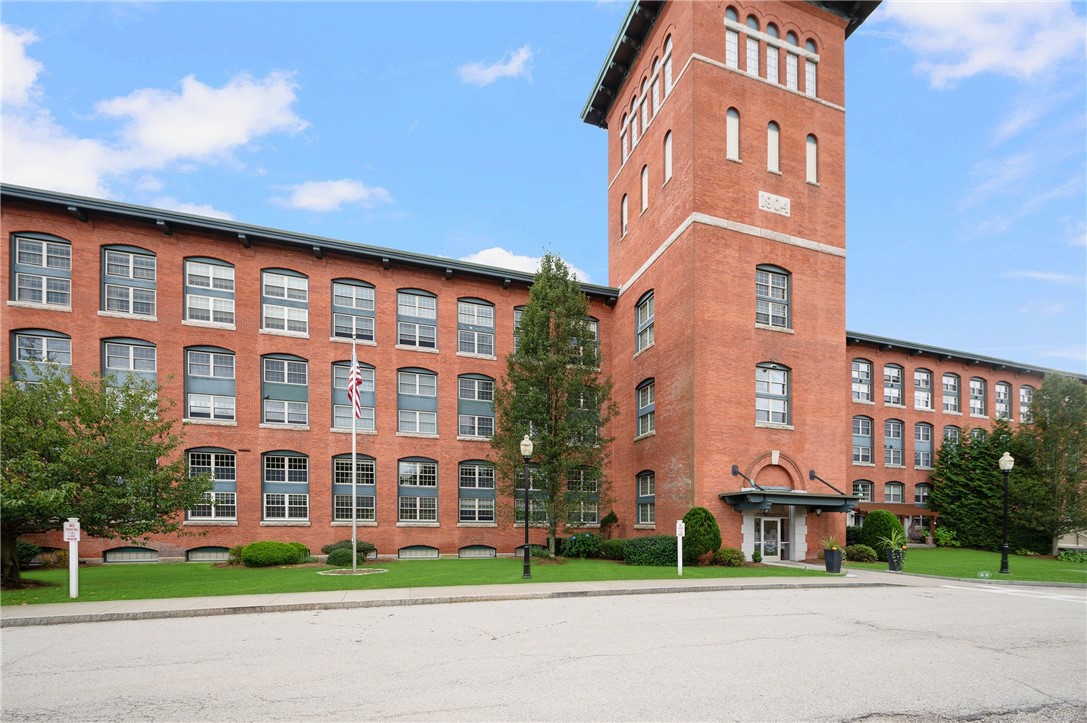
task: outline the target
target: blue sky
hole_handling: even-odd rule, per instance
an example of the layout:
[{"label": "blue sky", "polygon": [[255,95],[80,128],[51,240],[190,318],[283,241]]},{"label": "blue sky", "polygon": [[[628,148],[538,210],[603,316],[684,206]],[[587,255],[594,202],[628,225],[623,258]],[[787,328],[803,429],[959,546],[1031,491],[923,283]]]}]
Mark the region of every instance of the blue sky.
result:
[{"label": "blue sky", "polygon": [[[607,285],[606,131],[582,123],[579,115],[626,11],[627,3],[4,3],[2,42],[2,179],[6,182],[160,207],[383,246],[525,269],[547,248],[559,253],[589,281]],[[1087,374],[1087,65],[1085,5],[1066,2],[885,2],[847,42],[847,166],[848,328],[858,331]]]}]

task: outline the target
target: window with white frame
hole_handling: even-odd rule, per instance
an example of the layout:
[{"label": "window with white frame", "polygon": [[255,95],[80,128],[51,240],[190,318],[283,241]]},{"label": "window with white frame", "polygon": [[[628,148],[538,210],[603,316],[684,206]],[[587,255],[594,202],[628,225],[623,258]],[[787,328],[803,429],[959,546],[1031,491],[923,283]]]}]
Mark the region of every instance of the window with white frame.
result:
[{"label": "window with white frame", "polygon": [[624,236],[628,233],[628,228],[629,213],[628,206],[628,196],[624,194],[621,200],[620,217],[621,215],[621,235]]},{"label": "window with white frame", "polygon": [[852,493],[854,495],[860,496],[862,501],[873,501],[872,492],[873,494],[873,487],[871,482],[866,480],[858,480],[853,482]]},{"label": "window with white frame", "polygon": [[237,520],[236,479],[236,455],[232,452],[208,448],[188,451],[188,464],[189,476],[209,475],[213,482],[212,490],[205,492],[203,501],[187,511],[188,520]]},{"label": "window with white frame", "polygon": [[495,356],[495,336],[494,305],[479,299],[459,299],[458,304],[458,354],[476,355],[490,358]]},{"label": "window with white frame", "polygon": [[493,438],[495,421],[493,405],[494,385],[493,378],[482,375],[471,374],[458,377],[458,437]]},{"label": "window with white frame", "polygon": [[[786,49],[786,85],[790,90],[798,90],[798,55]],[[793,46],[798,46],[798,37],[791,31],[786,34],[786,43]]]},{"label": "window with white frame", "polygon": [[729,160],[740,161],[740,113],[734,108],[728,108],[726,115],[726,158]]},{"label": "window with white frame", "polygon": [[71,366],[71,341],[68,336],[48,330],[39,330],[28,329],[15,332],[13,341],[15,349],[12,358],[12,374],[15,379],[24,383],[33,383],[40,380],[43,372],[51,369],[60,370],[68,370]]},{"label": "window with white frame", "polygon": [[789,292],[790,274],[785,270],[778,267],[763,265],[756,267],[756,324],[780,328],[790,328],[790,296]]},{"label": "window with white frame", "polygon": [[817,64],[813,57],[816,53],[816,44],[809,38],[805,44],[805,49],[812,55],[805,57],[805,94],[810,97],[817,97],[817,92],[816,84],[817,80]]},{"label": "window with white frame", "polygon": [[103,309],[108,312],[137,316],[156,317],[157,259],[151,252],[133,247],[116,247],[103,247]]},{"label": "window with white frame", "polygon": [[896,482],[892,481],[885,484],[884,489],[884,503],[902,503],[904,500],[904,484],[900,482]]},{"label": "window with white frame", "polygon": [[904,372],[903,367],[896,364],[885,364],[884,369],[884,403],[888,405],[899,406],[903,406],[903,384]]},{"label": "window with white frame", "polygon": [[[746,38],[746,72],[750,75],[755,76],[759,76],[759,39],[748,34]],[[753,16],[748,16],[746,25],[757,33],[759,29],[759,24],[757,19]]]},{"label": "window with white frame", "polygon": [[333,338],[352,339],[367,342],[375,342],[375,289],[372,285],[352,279],[340,279],[333,282],[332,307],[332,334]]},{"label": "window with white frame", "polygon": [[885,434],[884,445],[885,453],[884,464],[891,466],[903,466],[903,422],[899,420],[890,419],[884,421],[884,428]]},{"label": "window with white frame", "polygon": [[636,525],[655,525],[655,473],[651,471],[643,471],[637,475],[636,483],[637,489],[636,506],[637,512]]},{"label": "window with white frame", "polygon": [[308,425],[308,361],[288,354],[262,357],[262,389],[263,411],[262,422],[270,424],[301,425]]},{"label": "window with white frame", "polygon": [[673,136],[671,130],[664,135],[663,150],[663,165],[664,169],[663,178],[665,184],[671,179],[673,171],[672,163],[673,143]]},{"label": "window with white frame", "polygon": [[285,270],[264,270],[262,274],[262,330],[280,331],[298,335],[308,334],[308,279],[300,274]]},{"label": "window with white frame", "polygon": [[665,41],[664,50],[663,66],[664,80],[664,94],[666,98],[669,95],[673,86],[673,73],[672,54],[673,44],[672,37],[668,36]]},{"label": "window with white frame", "polygon": [[943,412],[959,414],[961,410],[960,401],[960,379],[958,375],[946,373],[942,377],[942,396]]},{"label": "window with white frame", "polygon": [[438,474],[438,464],[433,460],[418,458],[409,458],[398,461],[398,500],[399,522],[437,522]]},{"label": "window with white frame", "polygon": [[[738,42],[739,36],[737,31],[730,29],[726,29],[725,60],[726,66],[732,68],[738,68],[739,43]],[[726,19],[734,22],[738,22],[738,17],[734,8],[728,7],[726,10]]]},{"label": "window with white frame", "polygon": [[986,380],[976,377],[971,379],[969,383],[970,395],[970,414],[973,416],[987,416],[987,397]]},{"label": "window with white frame", "polygon": [[1032,407],[1035,389],[1029,385],[1022,385],[1020,388],[1019,398],[1020,410],[1020,421],[1023,423],[1029,423],[1033,422]]},{"label": "window with white frame", "polygon": [[655,380],[650,379],[641,383],[636,390],[637,408],[637,428],[636,433],[638,437],[650,434],[655,432]]},{"label": "window with white frame", "polygon": [[437,349],[437,297],[428,292],[416,290],[399,290],[397,296],[398,346],[420,349]]},{"label": "window with white frame", "polygon": [[853,451],[852,455],[854,464],[872,464],[872,418],[864,416],[855,416],[852,420]]},{"label": "window with white frame", "polygon": [[235,421],[236,401],[235,356],[231,351],[214,347],[193,347],[186,350],[185,386],[186,400],[185,418],[191,420]]},{"label": "window with white frame", "polygon": [[648,166],[643,166],[640,177],[641,203],[641,212],[643,213],[648,209],[649,201],[649,175]]},{"label": "window with white frame", "polygon": [[185,260],[185,319],[189,321],[230,326],[235,325],[235,267],[215,259],[192,258]]},{"label": "window with white frame", "polygon": [[872,364],[868,360],[862,359],[852,359],[852,399],[856,402],[872,402]]},{"label": "window with white frame", "polygon": [[914,503],[920,505],[927,506],[929,497],[932,489],[932,485],[927,483],[918,483],[914,489]]},{"label": "window with white frame", "polygon": [[958,442],[961,438],[961,431],[959,427],[952,425],[944,426],[943,433],[943,438],[945,442]]},{"label": "window with white frame", "polygon": [[994,406],[996,418],[1008,420],[1011,418],[1011,404],[1010,400],[1011,394],[1011,385],[1006,382],[997,382],[994,386],[995,406]]},{"label": "window with white frame", "polygon": [[650,291],[645,293],[636,305],[636,353],[640,352],[654,344],[654,326],[655,322],[654,299],[654,292]]},{"label": "window with white frame", "polygon": [[660,67],[659,58],[654,58],[651,74],[652,78],[651,85],[652,107],[652,112],[655,117],[659,111],[661,100],[660,92],[661,80],[659,71]]},{"label": "window with white frame", "polygon": [[624,113],[622,117],[620,128],[620,136],[622,151],[622,157],[624,163],[629,156],[630,150],[628,130],[628,116]]},{"label": "window with white frame", "polygon": [[357,455],[353,462],[350,454],[333,456],[332,492],[333,496],[333,521],[352,521],[352,474],[354,470],[355,492],[355,520],[369,522],[376,522],[376,459],[365,455]]},{"label": "window with white frame", "polygon": [[17,235],[12,238],[13,301],[71,308],[71,244],[64,239],[46,235]]},{"label": "window with white frame", "polygon": [[767,128],[767,171],[774,173],[780,173],[780,126],[775,122],[769,122]]},{"label": "window with white frame", "polygon": [[263,499],[263,519],[269,521],[309,521],[309,478],[308,457],[294,452],[275,452],[264,454],[263,459],[262,491]]},{"label": "window with white frame", "polygon": [[812,184],[818,184],[818,139],[813,135],[806,136],[806,182]]},{"label": "window with white frame", "polygon": [[458,509],[459,521],[463,523],[493,523],[495,519],[495,500],[488,498],[460,497],[458,501]]},{"label": "window with white frame", "polygon": [[786,367],[773,363],[763,363],[756,366],[756,423],[763,423],[789,425],[790,421],[789,376],[790,370]]},{"label": "window with white frame", "polygon": [[932,372],[926,369],[916,369],[914,372],[914,407],[918,410],[932,410],[933,406],[933,394],[932,389],[933,381]]},{"label": "window with white frame", "polygon": [[433,371],[418,369],[403,369],[398,371],[398,388],[397,392],[398,412],[398,433],[437,435],[438,431],[437,426],[437,376]]},{"label": "window with white frame", "polygon": [[630,133],[632,150],[636,147],[640,139],[639,132],[639,127],[637,107],[637,97],[631,100],[630,113]]},{"label": "window with white frame", "polygon": [[599,486],[598,479],[592,471],[580,468],[569,470],[567,477],[568,514],[567,521],[571,526],[588,525],[594,525],[599,523]]},{"label": "window with white frame", "polygon": [[648,107],[649,108],[647,92],[648,92],[648,80],[643,78],[641,86],[641,97],[639,102],[640,108],[641,125],[643,129],[647,128],[649,121]]},{"label": "window with white frame", "polygon": [[[766,77],[768,81],[775,84],[779,84],[779,56],[780,50],[778,46],[773,44],[768,43],[766,54]],[[768,35],[773,38],[779,38],[779,30],[775,24],[769,23],[766,29]]]},{"label": "window with white frame", "polygon": [[372,365],[360,362],[359,369],[361,382],[359,391],[360,397],[361,417],[355,421],[347,389],[350,370],[350,361],[344,361],[333,364],[333,428],[350,430],[354,428],[360,431],[375,431],[376,387],[375,383],[376,371]]},{"label": "window with white frame", "polygon": [[933,459],[933,426],[924,422],[915,424],[915,456],[914,463],[916,467],[923,468],[931,468]]},{"label": "window with white frame", "polygon": [[103,366],[106,374],[134,374],[153,382],[157,382],[157,351],[155,346],[141,340],[107,340],[103,342],[104,362]]}]

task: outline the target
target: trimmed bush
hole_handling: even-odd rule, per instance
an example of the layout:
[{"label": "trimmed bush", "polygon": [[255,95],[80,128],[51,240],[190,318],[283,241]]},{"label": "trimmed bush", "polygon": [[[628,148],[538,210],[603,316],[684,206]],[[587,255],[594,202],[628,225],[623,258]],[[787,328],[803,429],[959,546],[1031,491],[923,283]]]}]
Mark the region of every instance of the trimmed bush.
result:
[{"label": "trimmed bush", "polygon": [[934,536],[935,542],[938,547],[951,547],[956,548],[962,545],[956,538],[956,534],[954,531],[944,527],[937,527],[934,532]]},{"label": "trimmed bush", "polygon": [[868,546],[863,544],[848,545],[845,549],[845,553],[847,561],[862,562],[877,562],[879,559],[876,554],[875,550]]},{"label": "trimmed bush", "polygon": [[721,537],[719,527],[712,513],[704,507],[693,507],[684,516],[685,534],[683,544],[683,554],[684,562],[693,564],[708,553],[714,553],[721,548]]},{"label": "trimmed bush", "polygon": [[714,564],[729,567],[742,567],[746,561],[746,557],[742,550],[734,548],[722,548],[714,553],[713,560]]},{"label": "trimmed bush", "polygon": [[613,509],[599,521],[601,538],[606,539],[610,538],[613,527],[618,524],[618,518]]},{"label": "trimmed bush", "polygon": [[628,539],[624,547],[624,561],[630,565],[655,566],[668,566],[676,564],[678,555],[677,540],[674,536],[659,535],[653,536],[639,537]]},{"label": "trimmed bush", "polygon": [[297,562],[301,563],[309,560],[310,554],[308,547],[302,543],[296,542],[289,542],[287,544],[296,550],[298,557]]},{"label": "trimmed bush", "polygon": [[904,537],[905,533],[902,525],[894,514],[885,510],[874,510],[865,517],[862,528],[861,543],[873,549],[879,560],[885,559],[888,547],[883,538],[891,538],[896,532]]},{"label": "trimmed bush", "polygon": [[352,552],[349,544],[347,548],[339,547],[332,550],[328,555],[327,564],[336,567],[348,567],[352,565]]},{"label": "trimmed bush", "polygon": [[602,542],[600,553],[600,557],[604,559],[622,561],[625,556],[625,547],[628,540],[623,538],[607,539]]},{"label": "trimmed bush", "polygon": [[761,563],[763,558],[761,552],[758,550],[754,550],[752,557],[752,563]]},{"label": "trimmed bush", "polygon": [[600,535],[592,533],[578,533],[563,541],[561,550],[564,557],[583,558],[595,558],[599,556],[602,545],[602,540]]},{"label": "trimmed bush", "polygon": [[227,563],[230,565],[243,565],[241,554],[242,555],[245,545],[236,545],[228,549],[228,556]]},{"label": "trimmed bush", "polygon": [[261,541],[245,546],[241,554],[241,558],[244,565],[250,567],[259,567],[296,564],[308,557],[308,551],[303,544],[302,546],[305,551],[305,558],[300,552],[298,548],[299,543],[287,543],[272,541]]},{"label": "trimmed bush", "polygon": [[861,536],[862,526],[847,526],[846,531],[846,546],[861,544]]},{"label": "trimmed bush", "polygon": [[[364,560],[376,552],[376,547],[372,543],[362,540],[356,540],[356,547],[358,560]],[[347,539],[326,545],[321,548],[323,554],[330,555],[336,550],[343,549],[350,553],[351,547],[351,540]],[[350,564],[350,557],[348,557],[348,564]]]}]

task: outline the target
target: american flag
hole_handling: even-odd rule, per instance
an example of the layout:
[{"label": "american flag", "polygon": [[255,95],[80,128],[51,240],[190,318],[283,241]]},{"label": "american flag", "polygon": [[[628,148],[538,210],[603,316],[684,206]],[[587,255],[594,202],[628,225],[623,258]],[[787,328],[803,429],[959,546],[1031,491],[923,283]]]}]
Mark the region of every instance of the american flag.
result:
[{"label": "american flag", "polygon": [[353,409],[353,415],[355,419],[361,419],[362,415],[361,394],[363,381],[361,372],[355,352],[353,350],[347,385],[347,391],[350,402]]}]

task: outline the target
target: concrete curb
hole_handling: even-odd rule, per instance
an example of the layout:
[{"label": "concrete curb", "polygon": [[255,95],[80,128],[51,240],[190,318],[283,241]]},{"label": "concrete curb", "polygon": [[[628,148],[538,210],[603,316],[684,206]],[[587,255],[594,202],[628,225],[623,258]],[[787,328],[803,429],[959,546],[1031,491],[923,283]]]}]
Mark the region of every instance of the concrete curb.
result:
[{"label": "concrete curb", "polygon": [[740,590],[766,590],[894,587],[901,586],[890,582],[814,582],[804,583],[739,584],[686,586],[662,586],[643,588],[625,588],[586,590],[565,590],[513,593],[441,595],[414,598],[410,597],[345,601],[330,601],[185,608],[122,612],[79,613],[20,617],[16,615],[0,618],[0,628],[79,623],[178,618],[302,611],[354,609],[454,603],[552,599],[585,597],[731,591]]}]

